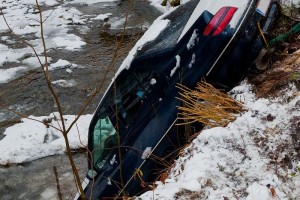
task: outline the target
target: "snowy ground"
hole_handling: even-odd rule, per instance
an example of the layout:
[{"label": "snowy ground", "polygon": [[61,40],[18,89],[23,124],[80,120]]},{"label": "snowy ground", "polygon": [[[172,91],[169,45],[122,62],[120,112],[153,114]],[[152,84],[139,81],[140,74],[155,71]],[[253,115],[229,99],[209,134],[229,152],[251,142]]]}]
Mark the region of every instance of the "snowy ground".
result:
[{"label": "snowy ground", "polygon": [[[300,160],[293,160],[292,157],[298,153],[294,148],[296,142],[292,135],[299,134],[300,112],[299,114],[300,102],[300,92],[292,85],[286,90],[286,95],[282,97],[273,99],[257,99],[252,91],[251,85],[244,83],[234,89],[229,93],[238,100],[241,100],[245,105],[248,111],[242,114],[233,122],[226,127],[218,127],[204,130],[200,134],[182,154],[182,155],[176,162],[164,184],[161,182],[157,182],[158,186],[154,191],[150,191],[141,196],[142,199],[177,199],[184,199],[188,196],[189,199],[242,199],[253,200],[284,199],[300,199]],[[297,124],[291,124],[297,119]],[[292,130],[296,126],[298,130]],[[272,190],[276,192],[272,196]]]}]

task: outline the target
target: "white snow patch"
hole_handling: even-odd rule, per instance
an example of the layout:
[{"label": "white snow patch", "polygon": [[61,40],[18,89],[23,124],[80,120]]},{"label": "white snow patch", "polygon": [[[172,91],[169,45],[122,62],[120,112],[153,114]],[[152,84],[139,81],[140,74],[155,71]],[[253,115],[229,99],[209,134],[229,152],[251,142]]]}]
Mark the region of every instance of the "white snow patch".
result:
[{"label": "white snow patch", "polygon": [[68,88],[69,87],[73,87],[77,85],[77,83],[74,79],[68,80],[61,80],[63,79],[60,80],[52,81],[52,84],[61,86],[62,87]]},{"label": "white snow patch", "polygon": [[267,200],[272,199],[272,197],[269,190],[265,185],[261,185],[255,182],[247,188],[247,191],[249,194],[246,199],[247,200],[256,200],[258,199],[263,200]]},{"label": "white snow patch", "polygon": [[157,82],[155,78],[151,78],[150,83],[151,85],[155,85]]},{"label": "white snow patch", "polygon": [[81,47],[82,46],[86,44],[85,42],[81,41],[81,38],[73,34],[69,34],[63,37],[56,37],[52,39],[53,43],[57,46],[55,47],[62,47],[67,50],[70,50],[75,51],[80,49]]},{"label": "white snow patch", "polygon": [[150,155],[152,151],[152,147],[146,147],[146,148],[142,154],[142,158],[141,156],[142,159],[147,159]]},{"label": "white snow patch", "polygon": [[113,165],[116,161],[116,155],[114,153],[114,155],[110,161],[110,164]]},{"label": "white snow patch", "polygon": [[[41,66],[37,57],[33,56],[34,57],[25,58],[27,59],[22,60],[22,63],[27,66],[28,66],[29,69],[34,69],[40,67],[41,67]],[[44,57],[41,57],[40,55],[40,59],[43,64],[44,64]],[[47,58],[48,63],[51,62],[52,58],[48,57]]]},{"label": "white snow patch", "polygon": [[196,28],[193,32],[193,33],[187,45],[187,48],[188,50],[194,47],[195,43],[198,42],[199,38],[198,35],[198,31]]},{"label": "white snow patch", "polygon": [[196,56],[193,52],[191,62],[189,64],[189,68],[191,68],[195,62]]},{"label": "white snow patch", "polygon": [[14,78],[18,72],[26,71],[27,67],[16,67],[14,68],[4,69],[0,69],[0,83],[6,83]]},{"label": "white snow patch", "polygon": [[54,63],[49,66],[49,70],[52,70],[64,68],[72,66],[72,65],[69,61],[61,59],[58,60],[58,61]]},{"label": "white snow patch", "polygon": [[[22,123],[17,124],[6,129],[4,133],[5,137],[0,141],[0,164],[4,165],[8,163],[21,163],[30,161],[51,155],[57,154],[61,154],[65,152],[65,145],[63,135],[51,125],[59,129],[62,125],[60,120],[58,120],[58,113],[54,113],[49,116],[38,117],[30,116],[28,117],[35,120],[26,119],[22,119]],[[77,126],[73,126],[68,135],[70,146],[73,150],[87,144],[87,137],[88,129],[92,115],[82,115],[77,122]],[[65,121],[66,127],[69,127],[71,122],[75,119],[75,115],[65,115]],[[49,127],[40,122],[44,120],[51,121]],[[79,132],[77,130],[78,126]]]},{"label": "white snow patch", "polygon": [[280,0],[281,4],[285,6],[289,7],[293,6],[300,7],[300,1],[298,0]]},{"label": "white snow patch", "polygon": [[68,73],[72,73],[73,71],[71,69],[67,68],[66,71]]},{"label": "white snow patch", "polygon": [[116,75],[120,73],[121,71],[125,69],[129,69],[130,65],[136,54],[138,50],[142,49],[143,46],[147,43],[152,41],[169,25],[170,21],[168,20],[162,20],[160,16],[159,18],[155,20],[151,26],[149,28],[139,40],[131,50],[128,55],[124,60],[118,70],[116,74]]},{"label": "white snow patch", "polygon": [[[259,145],[272,151],[277,143],[286,140],[284,132],[292,117],[299,117],[300,115],[295,108],[296,103],[300,101],[299,91],[292,89],[294,95],[290,97],[288,102],[284,101],[288,96],[278,98],[270,100],[266,99],[256,99],[254,94],[250,85],[244,83],[231,91],[232,96],[243,101],[248,110],[237,117],[238,118],[226,127],[217,127],[203,130],[199,135],[177,160],[164,184],[160,182],[156,182],[157,186],[154,191],[149,191],[140,196],[143,199],[176,199],[185,199],[189,193],[185,194],[184,191],[190,192],[194,192],[199,195],[199,199],[207,199],[211,200],[228,198],[229,199],[236,199],[239,194],[244,195],[242,199],[252,200],[261,199],[300,199],[300,192],[296,191],[300,188],[300,177],[295,176],[284,181],[278,175],[286,176],[288,172],[279,167],[275,174],[276,168],[272,163],[271,158],[266,155]],[[259,138],[263,141],[268,138],[269,142],[265,144],[256,143],[254,138]],[[276,193],[276,198],[271,197],[271,192],[267,185],[269,185],[275,189]],[[283,134],[274,134],[273,131],[278,130],[283,130]],[[269,116],[273,116],[274,120],[264,120]],[[277,160],[282,160],[285,155],[280,155]],[[182,196],[178,196],[181,192]]]},{"label": "white snow patch", "polygon": [[101,14],[95,17],[96,18],[90,18],[93,20],[103,20],[107,18],[110,18],[108,17],[112,15],[112,13],[107,13],[105,14]]},{"label": "white snow patch", "polygon": [[175,59],[176,57],[176,63],[175,67],[171,70],[170,77],[172,77],[180,66],[180,61],[181,59],[179,55],[176,55]]},{"label": "white snow patch", "polygon": [[28,48],[20,49],[11,49],[6,46],[7,45],[0,44],[0,69],[4,63],[10,62],[14,62],[19,63],[19,61],[18,61],[22,56],[27,53],[29,49]]},{"label": "white snow patch", "polygon": [[67,2],[70,4],[85,4],[89,5],[97,3],[102,3],[113,2],[117,2],[121,0],[86,0],[88,1],[82,0],[71,0]]},{"label": "white snow patch", "polygon": [[42,194],[41,192],[41,199],[44,200],[56,200],[57,198],[57,191],[51,188],[46,188],[43,192]]}]

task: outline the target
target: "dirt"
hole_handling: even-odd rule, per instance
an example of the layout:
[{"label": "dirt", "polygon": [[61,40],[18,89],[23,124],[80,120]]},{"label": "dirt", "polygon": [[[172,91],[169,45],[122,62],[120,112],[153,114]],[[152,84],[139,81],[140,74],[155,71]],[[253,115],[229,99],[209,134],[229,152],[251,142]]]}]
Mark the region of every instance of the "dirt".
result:
[{"label": "dirt", "polygon": [[[278,43],[276,45],[273,49],[271,55],[269,59],[269,67],[265,70],[252,69],[248,76],[248,80],[254,87],[256,93],[258,97],[273,97],[280,96],[289,83],[294,83],[300,90],[300,33],[296,33],[298,34],[293,35],[286,40]],[[281,34],[288,32],[291,28],[300,22],[298,22],[285,15],[281,15],[277,22],[276,26],[268,38],[270,40]]]}]

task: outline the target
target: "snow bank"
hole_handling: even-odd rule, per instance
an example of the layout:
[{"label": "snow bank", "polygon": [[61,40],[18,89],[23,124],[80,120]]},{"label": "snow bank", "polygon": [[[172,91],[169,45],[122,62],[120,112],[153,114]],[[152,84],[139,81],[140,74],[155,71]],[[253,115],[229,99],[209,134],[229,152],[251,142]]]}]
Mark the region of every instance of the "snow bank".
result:
[{"label": "snow bank", "polygon": [[[235,98],[244,102],[248,109],[248,111],[242,114],[233,122],[226,127],[218,127],[204,130],[199,135],[184,152],[182,156],[176,160],[174,168],[172,168],[165,185],[161,182],[157,182],[157,188],[153,191],[147,192],[140,197],[144,199],[184,199],[188,198],[217,200],[230,199],[264,200],[271,199],[300,199],[300,176],[291,177],[290,173],[292,169],[288,170],[276,165],[270,156],[272,153],[277,154],[279,163],[284,159],[285,153],[279,150],[280,145],[287,146],[282,144],[283,140],[288,140],[287,126],[293,117],[299,117],[300,113],[294,109],[297,103],[299,104],[300,98],[299,92],[294,88],[284,97],[271,100],[265,99],[256,99],[253,93],[250,85],[244,84],[235,88],[230,92]],[[300,164],[294,163],[294,168]],[[272,194],[272,187],[276,195]],[[285,175],[287,179],[282,179]]]},{"label": "snow bank", "polygon": [[[61,121],[57,120],[58,118],[58,113],[54,113],[49,116],[38,117],[30,116],[33,120],[27,119],[22,119],[22,123],[20,123],[6,129],[4,133],[5,137],[0,141],[0,164],[3,165],[11,163],[21,163],[30,161],[51,155],[57,154],[61,154],[65,152],[65,145],[63,135],[51,125],[57,128],[61,127]],[[92,115],[84,115],[78,120],[77,125],[73,126],[71,130],[68,135],[70,145],[72,149],[76,149],[82,147],[87,144],[87,134],[89,125]],[[65,115],[65,122],[67,128],[75,117],[74,115],[73,115]],[[48,127],[42,123],[37,121],[45,121],[45,120],[50,122],[50,126]]]},{"label": "snow bank", "polygon": [[26,67],[15,67],[17,68],[1,69],[0,70],[0,83],[6,83],[15,77],[18,72],[21,72],[27,69]]}]

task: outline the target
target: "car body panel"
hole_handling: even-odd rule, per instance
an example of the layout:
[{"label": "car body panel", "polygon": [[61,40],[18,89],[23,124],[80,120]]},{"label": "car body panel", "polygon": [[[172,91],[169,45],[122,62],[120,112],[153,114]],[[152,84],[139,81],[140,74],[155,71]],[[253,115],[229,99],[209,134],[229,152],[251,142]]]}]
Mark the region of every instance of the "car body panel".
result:
[{"label": "car body panel", "polygon": [[[262,43],[257,31],[256,22],[266,19],[255,11],[257,1],[251,0],[231,0],[218,2],[206,0],[191,0],[163,18],[172,21],[167,28],[152,42],[143,46],[137,53],[129,68],[121,70],[112,82],[101,100],[90,125],[88,147],[93,154],[89,156],[89,170],[96,171],[94,181],[89,183],[85,190],[87,197],[98,198],[124,196],[135,196],[149,188],[144,188],[144,181],[149,182],[155,181],[162,169],[168,167],[181,148],[188,140],[186,133],[187,127],[175,126],[177,118],[177,107],[182,103],[176,98],[180,94],[175,84],[179,83],[192,88],[202,78],[215,85],[225,89],[230,89],[242,79],[262,47]],[[216,13],[221,9],[232,5],[238,9],[231,19],[235,22],[229,23],[221,33],[215,36],[209,35],[204,37],[203,32]],[[193,129],[189,129],[193,135],[202,128],[202,124],[193,124]],[[109,138],[114,138],[114,145],[105,144]],[[178,20],[178,15],[182,16],[182,20]],[[104,147],[110,151],[105,151]],[[90,160],[94,161],[93,165]]]}]

